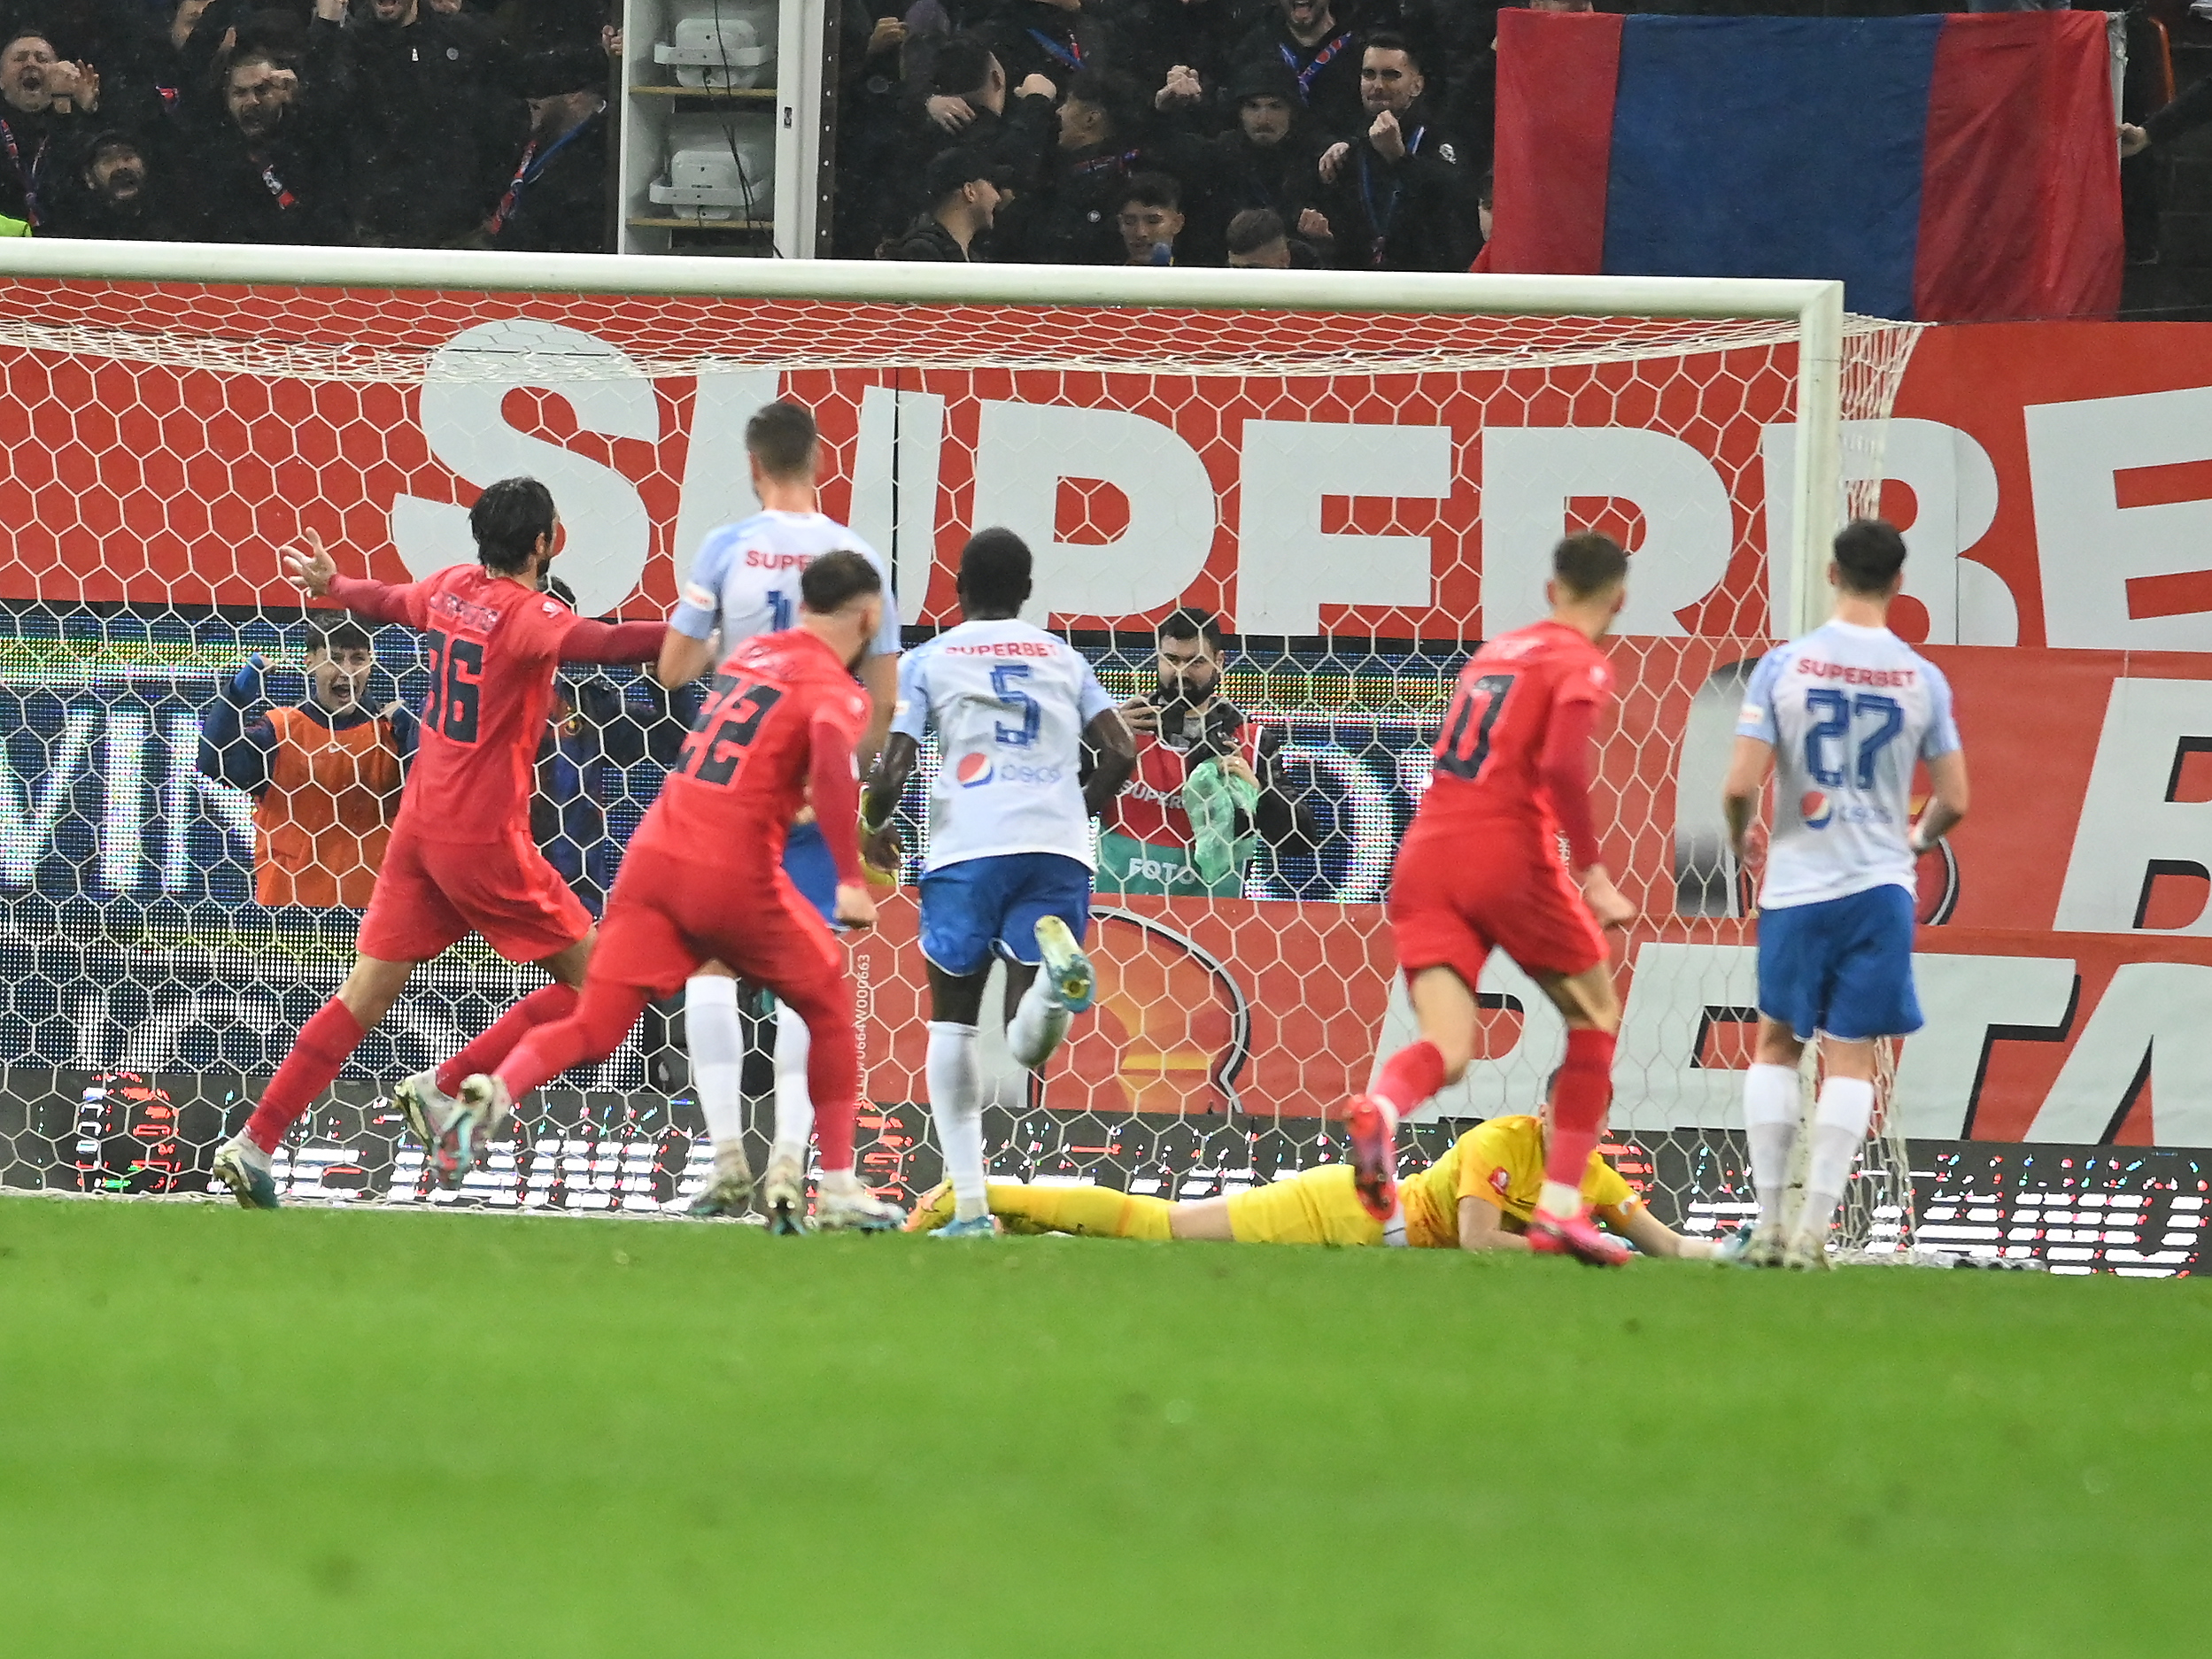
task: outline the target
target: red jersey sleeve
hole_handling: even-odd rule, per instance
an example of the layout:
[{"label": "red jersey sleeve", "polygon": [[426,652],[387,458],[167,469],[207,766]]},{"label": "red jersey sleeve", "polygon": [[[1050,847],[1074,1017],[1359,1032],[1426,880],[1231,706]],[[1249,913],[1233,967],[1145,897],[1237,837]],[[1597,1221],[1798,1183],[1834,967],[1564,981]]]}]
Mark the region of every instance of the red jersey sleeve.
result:
[{"label": "red jersey sleeve", "polygon": [[351,577],[340,575],[333,577],[326,596],[340,606],[376,623],[399,622],[422,627],[424,613],[419,583],[391,585],[373,579]]},{"label": "red jersey sleeve", "polygon": [[1538,777],[1543,785],[1561,831],[1567,840],[1571,868],[1579,872],[1597,862],[1598,852],[1589,803],[1590,755],[1597,706],[1594,700],[1579,698],[1555,703],[1548,726],[1545,745],[1538,763]]},{"label": "red jersey sleeve", "polygon": [[857,885],[864,880],[858,848],[859,785],[855,749],[860,729],[834,708],[834,692],[813,711],[809,722],[810,754],[809,784],[816,817],[842,885]]},{"label": "red jersey sleeve", "polygon": [[562,661],[602,664],[639,663],[657,660],[669,625],[664,621],[636,621],[613,624],[590,620],[576,620],[560,646]]}]

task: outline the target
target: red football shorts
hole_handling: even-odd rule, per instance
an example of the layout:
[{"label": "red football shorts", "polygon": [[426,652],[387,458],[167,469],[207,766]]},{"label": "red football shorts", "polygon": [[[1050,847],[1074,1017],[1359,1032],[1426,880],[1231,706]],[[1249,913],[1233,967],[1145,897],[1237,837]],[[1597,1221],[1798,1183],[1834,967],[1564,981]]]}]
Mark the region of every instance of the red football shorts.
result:
[{"label": "red football shorts", "polygon": [[360,927],[357,948],[363,956],[388,961],[427,961],[475,931],[501,957],[518,963],[538,962],[574,945],[592,930],[592,916],[528,837],[518,832],[494,843],[445,843],[423,839],[412,833],[394,832]]},{"label": "red football shorts", "polygon": [[1607,960],[1603,933],[1559,860],[1532,853],[1479,825],[1415,830],[1400,850],[1386,908],[1402,971],[1409,977],[1430,967],[1450,967],[1473,990],[1493,946],[1502,949],[1527,972],[1573,976]]},{"label": "red football shorts", "polygon": [[633,845],[625,858],[608,902],[589,970],[592,977],[642,989],[654,999],[672,995],[706,960],[717,959],[750,983],[765,986],[795,1006],[850,994],[846,985],[847,953],[816,909],[800,894],[779,865],[763,871],[689,863],[652,848]]}]

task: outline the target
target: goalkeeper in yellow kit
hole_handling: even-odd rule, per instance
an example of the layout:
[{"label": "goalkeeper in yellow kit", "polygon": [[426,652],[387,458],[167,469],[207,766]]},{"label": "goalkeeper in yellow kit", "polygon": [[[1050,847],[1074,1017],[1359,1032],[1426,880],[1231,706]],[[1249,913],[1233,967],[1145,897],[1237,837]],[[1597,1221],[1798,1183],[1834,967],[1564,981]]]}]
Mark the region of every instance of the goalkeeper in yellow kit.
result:
[{"label": "goalkeeper in yellow kit", "polygon": [[[1371,1217],[1354,1192],[1351,1165],[1326,1165],[1224,1198],[1178,1202],[1094,1186],[1040,1186],[992,1180],[987,1188],[990,1210],[1006,1231],[1019,1233],[1057,1231],[1084,1236],[1248,1243],[1405,1246],[1481,1251],[1528,1249],[1524,1232],[1543,1184],[1550,1103],[1540,1115],[1494,1117],[1466,1133],[1433,1165],[1398,1184],[1398,1211],[1386,1223]],[[1713,1254],[1713,1241],[1685,1238],[1652,1216],[1620,1175],[1592,1151],[1581,1188],[1597,1220],[1649,1255],[1702,1259]],[[948,1187],[926,1195],[907,1224],[914,1231],[934,1231],[953,1215]]]}]

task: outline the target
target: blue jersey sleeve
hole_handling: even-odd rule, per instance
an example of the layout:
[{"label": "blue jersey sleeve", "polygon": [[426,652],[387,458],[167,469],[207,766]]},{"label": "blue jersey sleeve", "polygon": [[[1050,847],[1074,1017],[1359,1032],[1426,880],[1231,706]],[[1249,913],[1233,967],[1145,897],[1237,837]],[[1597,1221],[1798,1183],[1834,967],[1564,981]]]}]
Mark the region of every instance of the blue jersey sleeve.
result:
[{"label": "blue jersey sleeve", "polygon": [[1079,693],[1079,728],[1086,728],[1101,714],[1117,706],[1113,700],[1104,691],[1090,664],[1086,660],[1083,668],[1083,676]]},{"label": "blue jersey sleeve", "polygon": [[1749,681],[1736,727],[1736,736],[1760,740],[1771,746],[1778,746],[1778,732],[1773,707],[1773,697],[1783,669],[1787,647],[1777,647],[1763,656]]},{"label": "blue jersey sleeve", "polygon": [[930,707],[926,672],[928,652],[917,652],[903,656],[899,667],[897,703],[890,729],[892,733],[906,735],[918,744],[923,740],[929,723]]},{"label": "blue jersey sleeve", "polygon": [[669,624],[673,630],[692,639],[704,640],[711,637],[720,621],[722,588],[729,570],[737,538],[728,529],[711,532],[702,544]]},{"label": "blue jersey sleeve", "polygon": [[1925,677],[1930,700],[1930,721],[1920,747],[1921,759],[1931,760],[1957,752],[1963,747],[1955,720],[1953,697],[1946,677],[1931,663],[1922,660],[1919,666]]}]

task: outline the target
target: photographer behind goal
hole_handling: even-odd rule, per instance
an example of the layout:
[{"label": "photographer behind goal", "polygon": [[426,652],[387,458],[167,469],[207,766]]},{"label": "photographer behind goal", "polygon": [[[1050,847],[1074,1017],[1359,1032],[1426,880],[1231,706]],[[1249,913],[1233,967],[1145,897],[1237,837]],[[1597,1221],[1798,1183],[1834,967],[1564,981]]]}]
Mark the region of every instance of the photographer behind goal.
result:
[{"label": "photographer behind goal", "polygon": [[1255,726],[1220,694],[1225,647],[1218,622],[1203,611],[1184,607],[1165,619],[1156,630],[1156,688],[1120,706],[1138,745],[1135,773],[1102,823],[1096,892],[1241,897],[1246,871],[1262,839],[1278,853],[1312,855],[1322,837],[1310,806],[1288,790],[1276,761],[1285,735],[1280,729]]}]

